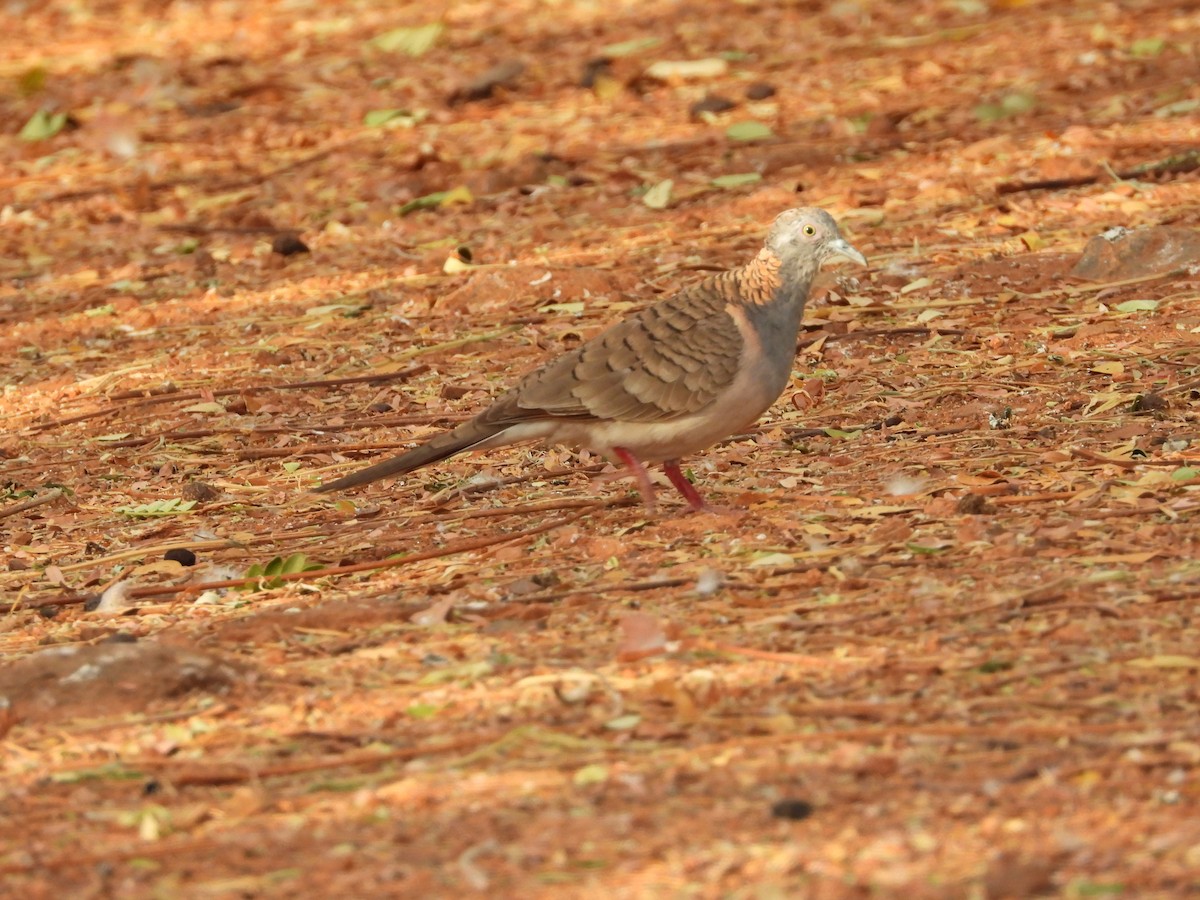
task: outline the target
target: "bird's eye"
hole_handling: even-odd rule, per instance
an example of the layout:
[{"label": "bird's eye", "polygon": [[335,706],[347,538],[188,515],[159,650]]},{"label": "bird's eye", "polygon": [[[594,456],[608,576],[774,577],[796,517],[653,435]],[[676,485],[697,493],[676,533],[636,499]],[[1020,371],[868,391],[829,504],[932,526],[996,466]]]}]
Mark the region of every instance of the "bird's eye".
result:
[{"label": "bird's eye", "polygon": [[815,235],[816,231],[815,227],[810,224],[804,225],[802,230],[804,235],[811,237],[811,236]]}]

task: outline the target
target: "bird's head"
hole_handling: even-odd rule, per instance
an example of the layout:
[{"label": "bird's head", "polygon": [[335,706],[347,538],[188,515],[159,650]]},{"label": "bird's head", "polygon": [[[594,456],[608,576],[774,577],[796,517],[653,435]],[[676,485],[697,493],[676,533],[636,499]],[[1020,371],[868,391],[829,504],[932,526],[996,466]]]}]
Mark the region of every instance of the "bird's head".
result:
[{"label": "bird's head", "polygon": [[833,217],[820,208],[808,207],[790,209],[780,214],[775,220],[767,236],[766,247],[786,266],[797,264],[814,272],[827,260],[837,257],[843,257],[867,266],[867,259],[843,237]]}]

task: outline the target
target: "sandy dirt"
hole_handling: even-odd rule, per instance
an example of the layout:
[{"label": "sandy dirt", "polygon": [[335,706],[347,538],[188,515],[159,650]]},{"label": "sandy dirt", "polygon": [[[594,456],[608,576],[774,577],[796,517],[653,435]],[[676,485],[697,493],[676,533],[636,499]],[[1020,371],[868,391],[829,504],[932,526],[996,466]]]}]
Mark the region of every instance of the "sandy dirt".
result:
[{"label": "sandy dirt", "polygon": [[[1200,572],[1200,156],[1200,9],[1194,3],[1007,0],[688,3],[496,2],[431,5],[382,2],[14,2],[0,32],[0,736],[0,894],[25,897],[1180,897],[1200,890],[1199,624]],[[306,490],[467,417],[520,374],[682,285],[751,258],[774,214],[796,204],[827,207],[871,265],[831,267],[814,290],[788,390],[755,428],[686,462],[718,514],[691,515],[665,485],[653,516],[605,460],[567,448],[511,447],[459,458],[340,497]]]}]

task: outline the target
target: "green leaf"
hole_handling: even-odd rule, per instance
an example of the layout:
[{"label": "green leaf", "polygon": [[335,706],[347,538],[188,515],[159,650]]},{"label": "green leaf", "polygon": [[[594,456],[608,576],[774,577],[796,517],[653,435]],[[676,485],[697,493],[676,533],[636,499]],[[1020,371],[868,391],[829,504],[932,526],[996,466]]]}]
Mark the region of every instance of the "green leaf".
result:
[{"label": "green leaf", "polygon": [[417,210],[438,208],[457,203],[466,204],[473,202],[474,198],[469,189],[464,186],[459,186],[451,190],[437,192],[413,199],[400,207],[399,214],[405,215]]},{"label": "green leaf", "polygon": [[729,174],[718,176],[712,179],[711,183],[715,186],[721,188],[733,188],[762,181],[762,174],[755,172],[745,173]]},{"label": "green leaf", "polygon": [[558,313],[572,315],[581,315],[585,310],[585,303],[581,301],[575,302],[551,303],[538,308],[538,312],[545,312]]},{"label": "green leaf", "polygon": [[143,290],[147,285],[146,281],[125,279],[120,279],[106,286],[111,290],[133,293]]},{"label": "green leaf", "polygon": [[412,110],[400,108],[384,108],[369,111],[364,115],[363,122],[366,127],[411,128],[428,118],[428,111],[423,109],[417,110]]},{"label": "green leaf", "polygon": [[296,553],[291,555],[284,560],[282,572],[285,574],[291,574],[321,569],[321,565],[317,563],[312,563],[308,561],[305,554],[301,553]]},{"label": "green leaf", "polygon": [[945,546],[932,546],[909,542],[905,544],[906,549],[913,553],[923,555],[934,555],[943,552],[948,548]]},{"label": "green leaf", "polygon": [[196,501],[192,500],[185,501],[181,498],[173,498],[135,506],[117,507],[116,512],[131,518],[148,518],[165,516],[188,512],[195,506]]},{"label": "green leaf", "polygon": [[1098,897],[1123,894],[1126,888],[1120,883],[1104,883],[1081,880],[1075,880],[1068,885],[1066,895],[1080,897]]},{"label": "green leaf", "polygon": [[409,201],[401,206],[398,212],[402,216],[418,210],[436,208],[441,204],[442,199],[446,196],[448,192],[442,191],[422,196]]},{"label": "green leaf", "polygon": [[746,142],[762,140],[774,137],[774,133],[770,127],[758,121],[751,120],[732,124],[726,130],[726,136],[732,140]]},{"label": "green leaf", "polygon": [[363,123],[368,127],[379,127],[404,114],[404,110],[397,108],[386,108],[384,109],[370,110],[364,116]]},{"label": "green leaf", "polygon": [[413,57],[419,57],[432,48],[444,30],[442,23],[436,22],[422,26],[397,28],[376,36],[369,42],[375,47],[386,52],[401,52]]},{"label": "green leaf", "polygon": [[429,704],[412,704],[406,708],[405,712],[412,718],[421,719],[430,719],[437,715],[441,708],[435,705]]},{"label": "green leaf", "polygon": [[91,769],[68,771],[49,774],[49,780],[54,783],[71,784],[92,781],[120,780],[124,781],[143,780],[147,777],[146,773],[114,763]]},{"label": "green leaf", "polygon": [[29,97],[44,90],[48,75],[47,69],[42,66],[35,66],[28,69],[19,76],[17,80],[18,92],[25,97]]},{"label": "green leaf", "polygon": [[673,179],[666,179],[650,187],[642,197],[642,203],[652,209],[664,209],[670,204],[673,185]]},{"label": "green leaf", "polygon": [[1131,300],[1123,302],[1114,307],[1117,311],[1125,313],[1143,311],[1155,311],[1158,307],[1159,303],[1155,300],[1141,299],[1143,300]]},{"label": "green leaf", "polygon": [[302,463],[296,462],[286,462],[281,465],[287,473],[292,474],[294,473],[302,467]]},{"label": "green leaf", "polygon": [[1036,99],[1033,94],[1022,92],[1015,92],[1006,95],[1001,101],[1001,106],[1008,114],[1013,115],[1030,111],[1036,106]]},{"label": "green leaf", "polygon": [[873,114],[867,113],[849,117],[848,120],[856,134],[865,134],[874,118]]},{"label": "green leaf", "polygon": [[112,304],[105,304],[105,305],[88,309],[82,313],[87,317],[96,317],[108,315],[115,315],[116,311]]},{"label": "green leaf", "polygon": [[1165,47],[1165,43],[1164,39],[1157,37],[1139,39],[1133,42],[1129,47],[1130,52],[1134,57],[1146,59],[1159,56]]},{"label": "green leaf", "polygon": [[370,110],[364,114],[363,123],[368,127],[377,127],[381,126],[396,116],[401,114],[402,110],[395,108],[385,108],[383,109]]},{"label": "green leaf", "polygon": [[838,438],[847,441],[851,441],[858,440],[862,434],[862,430],[846,431],[832,427],[824,429],[825,434],[832,438]]},{"label": "green leaf", "polygon": [[978,666],[976,670],[983,674],[992,674],[994,673],[1008,671],[1014,668],[1014,664],[1010,661],[1000,660],[989,660]]},{"label": "green leaf", "polygon": [[1165,117],[1191,114],[1200,108],[1200,98],[1190,98],[1188,99],[1172,102],[1155,109],[1154,114],[1157,117]]},{"label": "green leaf", "polygon": [[264,565],[256,562],[246,570],[244,578],[258,579],[260,584],[239,586],[238,590],[247,591],[278,588],[285,583],[284,579],[278,576],[322,569],[322,564],[308,561],[304,553],[294,553],[285,558],[277,555]]},{"label": "green leaf", "polygon": [[1023,92],[1014,92],[1004,96],[998,103],[987,103],[977,105],[974,109],[974,114],[981,122],[988,122],[1000,120],[1032,110],[1036,105],[1036,98],[1031,94]]},{"label": "green leaf", "polygon": [[578,787],[585,787],[606,782],[609,778],[609,767],[603,764],[595,763],[584,766],[576,771],[572,777],[573,784]]},{"label": "green leaf", "polygon": [[22,140],[28,142],[35,142],[48,139],[60,132],[65,125],[68,117],[66,113],[50,113],[40,108],[30,118],[19,132],[18,137]]},{"label": "green leaf", "polygon": [[626,731],[631,730],[637,727],[641,720],[641,716],[637,714],[626,714],[612,719],[604,723],[604,727],[610,730],[621,731]]},{"label": "green leaf", "polygon": [[1186,481],[1200,477],[1200,471],[1190,466],[1184,466],[1171,473],[1172,480],[1177,481]]},{"label": "green leaf", "polygon": [[641,37],[609,45],[601,49],[600,56],[604,58],[611,59],[628,56],[656,46],[662,41],[658,37]]},{"label": "green leaf", "polygon": [[492,674],[495,668],[493,664],[486,660],[478,660],[450,666],[426,673],[416,683],[420,685],[433,685],[457,682],[468,684],[475,682]]}]

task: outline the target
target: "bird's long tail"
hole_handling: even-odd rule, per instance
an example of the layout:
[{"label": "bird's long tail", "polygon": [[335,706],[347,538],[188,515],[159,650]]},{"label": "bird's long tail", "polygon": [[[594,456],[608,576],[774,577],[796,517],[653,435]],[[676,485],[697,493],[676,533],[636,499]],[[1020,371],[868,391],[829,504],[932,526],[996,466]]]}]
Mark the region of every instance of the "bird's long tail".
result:
[{"label": "bird's long tail", "polygon": [[356,487],[415,470],[428,464],[442,460],[477,446],[503,431],[506,426],[482,423],[477,420],[470,420],[449,431],[440,433],[421,445],[407,452],[351,473],[343,477],[315,488],[315,492],[322,493],[342,490]]}]

